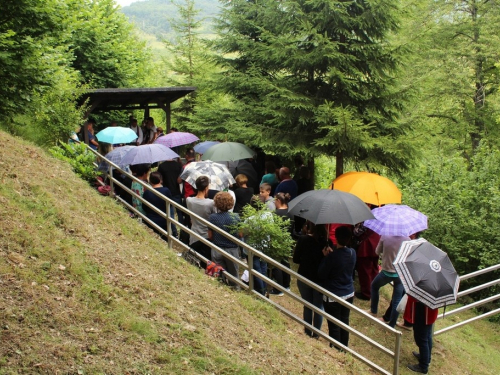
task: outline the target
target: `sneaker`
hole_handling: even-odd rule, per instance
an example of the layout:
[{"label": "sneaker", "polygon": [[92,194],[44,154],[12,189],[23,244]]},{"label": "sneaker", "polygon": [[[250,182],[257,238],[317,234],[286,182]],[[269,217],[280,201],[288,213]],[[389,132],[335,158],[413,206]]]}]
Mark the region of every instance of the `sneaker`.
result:
[{"label": "sneaker", "polygon": [[278,290],[272,289],[269,293],[269,295],[282,296],[284,295],[284,293]]},{"label": "sneaker", "polygon": [[412,353],[415,358],[419,360],[420,360],[420,354],[418,352],[414,351]]},{"label": "sneaker", "polygon": [[429,371],[424,371],[420,366],[419,364],[414,364],[416,365],[408,365],[407,368],[412,371],[418,373],[427,374],[428,372]]}]

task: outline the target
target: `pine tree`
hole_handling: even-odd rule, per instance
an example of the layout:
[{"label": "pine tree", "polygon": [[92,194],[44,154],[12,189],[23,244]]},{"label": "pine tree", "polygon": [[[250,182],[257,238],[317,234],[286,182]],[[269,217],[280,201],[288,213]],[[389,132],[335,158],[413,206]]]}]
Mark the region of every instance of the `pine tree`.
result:
[{"label": "pine tree", "polygon": [[219,109],[220,116],[229,137],[269,149],[286,156],[300,152],[315,155],[323,153],[337,156],[337,174],[342,174],[344,161],[349,160],[374,168],[389,167],[395,170],[404,170],[409,164],[413,150],[400,139],[409,133],[409,124],[397,124],[398,113],[404,108],[405,93],[399,90],[394,76],[398,65],[398,55],[387,42],[388,33],[397,27],[398,8],[395,1],[356,1],[290,0],[282,1],[262,0],[256,1],[237,0],[226,2],[218,26],[219,39],[213,44],[221,57],[219,62],[223,68],[219,83],[224,92],[233,95],[236,103]]}]

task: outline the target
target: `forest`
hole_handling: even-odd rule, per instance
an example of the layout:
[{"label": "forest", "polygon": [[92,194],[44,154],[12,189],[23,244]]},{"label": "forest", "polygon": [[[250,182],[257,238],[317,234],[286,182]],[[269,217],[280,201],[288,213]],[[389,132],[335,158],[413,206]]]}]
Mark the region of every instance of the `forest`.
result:
[{"label": "forest", "polygon": [[[178,129],[194,132],[204,140],[234,140],[289,159],[300,153],[316,166],[317,187],[348,170],[368,170],[394,179],[403,192],[403,202],[429,216],[429,228],[423,236],[450,254],[460,275],[500,262],[500,154],[499,121],[500,5],[498,0],[391,0],[353,1],[297,0],[270,1],[222,0],[217,3],[180,0],[174,2],[151,0],[132,5],[122,12],[113,0],[5,0],[0,18],[0,69],[2,76],[0,111],[1,129],[48,148],[67,138],[69,132],[82,122],[85,109],[76,105],[80,93],[93,88],[182,86],[196,86],[198,91],[175,104],[173,122]],[[140,36],[138,25],[150,20],[149,30],[160,40],[165,57],[159,57]],[[98,124],[107,124],[112,117],[124,123],[127,113],[111,113],[98,116]]]}]

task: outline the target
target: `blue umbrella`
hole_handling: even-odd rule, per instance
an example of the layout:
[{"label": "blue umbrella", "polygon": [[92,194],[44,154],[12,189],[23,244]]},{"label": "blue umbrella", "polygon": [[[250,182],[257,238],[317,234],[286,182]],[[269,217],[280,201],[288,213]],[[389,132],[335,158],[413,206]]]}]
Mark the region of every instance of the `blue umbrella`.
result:
[{"label": "blue umbrella", "polygon": [[109,167],[108,161],[112,162],[117,165],[121,168],[127,170],[127,165],[122,163],[124,157],[129,151],[138,146],[132,146],[128,145],[126,146],[118,147],[114,149],[105,155],[105,159],[100,162],[98,169],[105,172],[108,171]]},{"label": "blue umbrella", "polygon": [[124,156],[122,160],[122,164],[126,165],[147,164],[152,164],[156,162],[175,159],[179,157],[179,155],[166,146],[159,144],[146,144],[148,145],[143,145],[133,148]]},{"label": "blue umbrella", "polygon": [[197,144],[194,147],[195,152],[200,153],[198,154],[203,154],[212,146],[221,143],[218,141],[205,141]]},{"label": "blue umbrella", "polygon": [[101,142],[112,144],[120,144],[129,143],[137,139],[137,135],[132,129],[124,127],[120,127],[116,126],[117,127],[108,127],[101,131],[96,134],[96,138]]}]

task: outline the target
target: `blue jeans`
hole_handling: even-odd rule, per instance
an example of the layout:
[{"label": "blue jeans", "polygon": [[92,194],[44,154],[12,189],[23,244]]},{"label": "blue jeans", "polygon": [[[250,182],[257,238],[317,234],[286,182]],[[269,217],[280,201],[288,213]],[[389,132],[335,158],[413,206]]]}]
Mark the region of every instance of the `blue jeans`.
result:
[{"label": "blue jeans", "polygon": [[390,318],[389,325],[394,328],[397,322],[399,314],[396,309],[403,295],[404,291],[404,287],[399,277],[390,277],[386,275],[382,272],[380,272],[373,281],[371,285],[371,312],[375,314],[378,312],[379,296],[379,289],[390,282],[394,282],[394,287],[392,296],[391,313]]},{"label": "blue jeans", "polygon": [[[297,279],[297,284],[301,297],[308,302],[312,304],[319,309],[324,310],[323,303],[323,295],[319,292]],[[323,316],[314,312],[309,308],[304,306],[303,311],[303,317],[304,321],[312,325],[317,329],[321,331]],[[305,333],[310,336],[315,336],[317,335],[310,330],[305,327]]]},{"label": "blue jeans", "polygon": [[[258,257],[254,257],[253,260],[253,269],[262,274],[266,276],[267,274],[267,262],[266,262],[262,260]],[[265,295],[266,291],[266,286],[267,286],[265,282],[259,278],[254,276],[254,289],[258,292],[263,295]]]},{"label": "blue jeans", "polygon": [[[178,237],[177,229],[173,222],[172,224],[171,222],[171,230],[172,234],[174,237]],[[171,205],[170,208],[170,217],[174,219],[175,219],[175,213],[173,205]]]},{"label": "blue jeans", "polygon": [[426,316],[425,311],[425,307],[422,303],[417,303],[415,307],[415,316],[413,328],[414,334],[414,339],[416,344],[419,348],[419,352],[420,356],[419,361],[419,365],[422,370],[427,371],[431,360],[431,352],[433,344],[432,337],[432,324],[425,324]]}]

